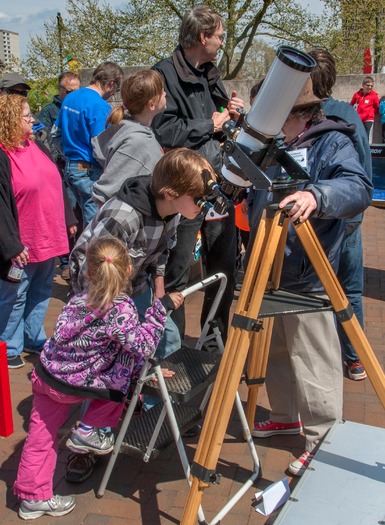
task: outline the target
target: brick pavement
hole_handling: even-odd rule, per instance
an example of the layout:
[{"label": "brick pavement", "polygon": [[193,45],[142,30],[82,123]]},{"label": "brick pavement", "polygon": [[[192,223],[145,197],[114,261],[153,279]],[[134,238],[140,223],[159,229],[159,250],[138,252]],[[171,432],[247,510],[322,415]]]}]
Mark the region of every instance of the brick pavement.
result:
[{"label": "brick pavement", "polygon": [[[100,460],[92,477],[82,485],[68,484],[63,477],[65,464],[68,453],[64,445],[67,433],[78,416],[78,409],[74,409],[70,419],[60,433],[60,444],[58,462],[55,477],[55,492],[76,495],[77,505],[72,513],[62,518],[44,517],[38,522],[47,525],[55,523],[93,525],[170,525],[179,523],[188,494],[188,490],[174,445],[165,448],[156,459],[147,464],[122,454],[119,458],[103,499],[96,499],[95,492],[99,485],[106,463],[105,457]],[[384,333],[385,329],[385,210],[370,208],[366,213],[363,228],[364,245],[366,334],[383,368],[385,369]],[[0,499],[0,525],[10,525],[20,522],[16,512],[18,504],[11,489],[28,423],[31,400],[29,377],[37,356],[25,355],[27,365],[22,369],[10,371],[15,433],[8,438],[0,438]],[[278,436],[264,440],[255,440],[262,467],[262,477],[221,522],[226,525],[235,523],[260,525],[274,523],[274,515],[269,518],[262,517],[252,509],[250,503],[256,488],[261,489],[287,475],[292,489],[297,481],[286,472],[288,463],[303,452],[304,438],[300,436]],[[235,416],[230,423],[218,465],[218,472],[224,474],[221,483],[206,489],[203,500],[203,508],[209,521],[250,475],[251,459],[241,434],[239,422]],[[385,428],[385,413],[369,381],[355,382],[345,379],[344,417],[349,420]],[[46,322],[47,334],[51,333],[58,314],[65,300],[67,285],[57,276]],[[199,308],[203,294],[199,292],[187,298],[187,333],[194,338],[199,332]],[[257,419],[263,419],[268,412],[269,404],[263,387],[258,400]],[[193,459],[198,438],[184,439],[188,458]],[[241,397],[245,399],[245,388],[241,386]]]}]

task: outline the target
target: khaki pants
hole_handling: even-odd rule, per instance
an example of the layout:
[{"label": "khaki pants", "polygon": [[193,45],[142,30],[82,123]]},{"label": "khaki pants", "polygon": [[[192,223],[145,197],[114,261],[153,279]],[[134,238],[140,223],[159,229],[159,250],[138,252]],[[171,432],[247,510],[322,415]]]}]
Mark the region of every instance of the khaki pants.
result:
[{"label": "khaki pants", "polygon": [[287,423],[301,420],[306,438],[306,450],[311,451],[330,428],[335,420],[342,418],[343,391],[343,377],[341,353],[333,311],[298,315],[289,315],[275,319],[268,364],[266,382],[267,390],[272,410],[270,420]]}]

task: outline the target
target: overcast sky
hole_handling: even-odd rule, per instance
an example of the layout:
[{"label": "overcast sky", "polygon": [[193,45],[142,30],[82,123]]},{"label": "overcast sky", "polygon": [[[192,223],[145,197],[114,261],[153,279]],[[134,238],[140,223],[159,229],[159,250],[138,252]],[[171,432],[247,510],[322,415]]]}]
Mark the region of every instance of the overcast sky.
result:
[{"label": "overcast sky", "polygon": [[[59,11],[64,18],[66,12],[65,10],[66,0],[8,0],[8,2],[3,1],[0,10],[0,29],[7,29],[19,33],[21,58],[24,58],[26,47],[31,35],[44,34],[44,21],[56,16]],[[322,1],[299,0],[303,5],[307,6],[311,3],[311,11],[320,15],[324,6]],[[108,2],[114,9],[127,3],[121,0],[108,0]]]}]

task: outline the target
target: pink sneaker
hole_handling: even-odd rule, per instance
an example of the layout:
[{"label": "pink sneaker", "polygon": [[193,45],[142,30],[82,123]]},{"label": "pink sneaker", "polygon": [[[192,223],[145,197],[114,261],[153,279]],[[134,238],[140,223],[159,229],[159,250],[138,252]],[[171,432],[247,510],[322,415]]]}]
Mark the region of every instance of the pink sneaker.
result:
[{"label": "pink sneaker", "polygon": [[315,455],[309,452],[304,452],[300,457],[289,465],[289,469],[288,469],[290,473],[296,476],[302,476],[309,465],[314,456]]},{"label": "pink sneaker", "polygon": [[254,424],[254,428],[251,433],[253,437],[262,438],[270,437],[271,436],[284,434],[292,435],[300,433],[302,430],[302,426],[301,422],[287,423],[282,423],[266,420],[267,421],[257,422]]}]

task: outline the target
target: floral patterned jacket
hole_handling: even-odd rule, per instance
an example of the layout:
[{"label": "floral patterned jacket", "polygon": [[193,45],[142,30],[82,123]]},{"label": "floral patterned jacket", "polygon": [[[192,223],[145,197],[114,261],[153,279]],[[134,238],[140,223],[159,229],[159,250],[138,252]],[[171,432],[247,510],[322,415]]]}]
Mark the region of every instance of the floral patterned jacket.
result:
[{"label": "floral patterned jacket", "polygon": [[131,298],[124,294],[117,296],[108,310],[103,312],[89,309],[86,303],[86,291],[72,297],[59,316],[53,336],[46,343],[40,357],[40,362],[35,371],[45,381],[58,391],[78,396],[104,398],[119,402],[127,392],[132,381],[138,377],[146,358],[154,353],[164,330],[166,319],[166,310],[161,301],[157,300],[146,310],[144,323],[139,322],[137,310]]}]

